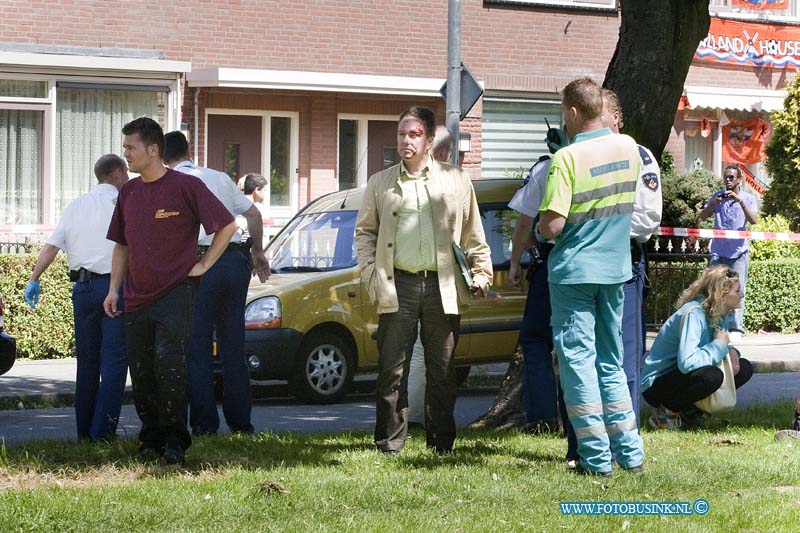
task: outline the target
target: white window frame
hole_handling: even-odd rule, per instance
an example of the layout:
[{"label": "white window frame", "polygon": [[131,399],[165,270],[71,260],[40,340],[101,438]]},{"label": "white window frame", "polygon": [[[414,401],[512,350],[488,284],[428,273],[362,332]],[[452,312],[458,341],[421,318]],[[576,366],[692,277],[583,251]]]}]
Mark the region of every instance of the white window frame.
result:
[{"label": "white window frame", "polygon": [[[47,97],[41,98],[0,97],[0,104],[5,109],[33,109],[20,106],[32,105],[45,112],[45,127],[43,148],[42,187],[42,226],[52,226],[58,218],[55,208],[55,155],[56,137],[55,118],[57,114],[57,82],[74,82],[116,85],[169,86],[166,115],[166,131],[177,130],[181,119],[182,89],[182,72],[186,71],[188,63],[151,61],[139,62],[122,58],[105,58],[79,57],[73,60],[73,55],[67,59],[46,54],[16,54],[0,53],[0,79],[48,81]],[[167,64],[176,68],[176,72],[163,72],[135,69],[131,71],[112,70],[109,59],[119,68],[124,68],[127,63],[155,68],[156,65]],[[122,153],[121,132],[119,153]]]},{"label": "white window frame", "polygon": [[338,113],[337,120],[336,169],[337,191],[339,182],[339,154],[340,132],[339,122],[342,120],[353,120],[357,122],[357,151],[360,158],[363,153],[363,164],[358,165],[357,170],[357,179],[356,183],[357,187],[365,186],[369,177],[368,174],[367,161],[369,145],[368,132],[369,121],[385,121],[398,123],[398,115],[357,114],[351,113]]},{"label": "white window frame", "polygon": [[487,3],[504,4],[513,4],[535,6],[545,6],[561,8],[584,9],[588,10],[609,11],[617,11],[617,0],[486,0]]},{"label": "white window frame", "polygon": [[284,111],[252,110],[228,108],[206,108],[204,115],[204,167],[207,163],[209,126],[209,115],[219,115],[260,116],[262,120],[261,136],[262,140],[261,173],[269,179],[271,134],[270,119],[274,117],[291,118],[289,205],[285,207],[269,205],[271,193],[269,189],[265,198],[265,205],[268,209],[269,217],[273,219],[287,219],[294,215],[299,209],[299,112]]}]

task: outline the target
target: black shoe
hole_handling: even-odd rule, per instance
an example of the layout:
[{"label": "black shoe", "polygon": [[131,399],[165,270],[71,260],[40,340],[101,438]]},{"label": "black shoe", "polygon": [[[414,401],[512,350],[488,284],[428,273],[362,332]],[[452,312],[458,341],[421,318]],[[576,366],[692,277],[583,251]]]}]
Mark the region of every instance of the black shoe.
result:
[{"label": "black shoe", "polygon": [[162,458],[165,463],[170,465],[175,464],[181,464],[185,463],[185,454],[182,448],[178,446],[167,445],[163,453]]},{"label": "black shoe", "polygon": [[690,430],[697,429],[703,429],[705,426],[705,413],[696,407],[692,407],[679,413],[682,428]]},{"label": "black shoe", "polygon": [[612,471],[602,472],[597,472],[586,469],[582,465],[578,464],[578,466],[572,471],[579,475],[588,476],[592,476],[608,478],[612,477]]},{"label": "black shoe", "polygon": [[147,462],[156,459],[160,457],[164,454],[164,447],[160,446],[153,446],[142,443],[140,445],[136,456],[139,461],[143,462]]},{"label": "black shoe", "polygon": [[378,450],[382,453],[381,454],[387,457],[395,457],[399,454],[399,450],[380,449]]},{"label": "black shoe", "polygon": [[621,465],[620,466],[622,469],[633,474],[634,474],[638,475],[643,473],[643,465],[641,464],[636,466],[630,467],[625,467]]}]

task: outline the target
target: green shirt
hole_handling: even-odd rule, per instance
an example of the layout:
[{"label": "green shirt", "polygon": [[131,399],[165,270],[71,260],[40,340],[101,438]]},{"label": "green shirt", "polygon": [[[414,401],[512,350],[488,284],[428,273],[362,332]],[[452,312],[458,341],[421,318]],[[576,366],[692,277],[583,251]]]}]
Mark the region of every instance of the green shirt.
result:
[{"label": "green shirt", "polygon": [[395,236],[394,251],[394,268],[411,272],[416,272],[424,270],[437,270],[435,239],[431,205],[427,185],[429,164],[424,167],[418,176],[413,176],[406,170],[405,165],[401,163],[401,172],[399,183],[402,193],[402,198],[398,213],[398,222]]}]

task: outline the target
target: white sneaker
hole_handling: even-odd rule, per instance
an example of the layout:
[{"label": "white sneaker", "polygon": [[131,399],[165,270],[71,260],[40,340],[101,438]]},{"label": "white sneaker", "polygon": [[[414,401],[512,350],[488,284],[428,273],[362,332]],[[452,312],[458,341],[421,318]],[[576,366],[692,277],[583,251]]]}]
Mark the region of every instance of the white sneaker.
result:
[{"label": "white sneaker", "polygon": [[800,440],[800,431],[794,430],[781,430],[775,433],[774,438],[777,441],[779,441],[787,439],[791,439]]}]

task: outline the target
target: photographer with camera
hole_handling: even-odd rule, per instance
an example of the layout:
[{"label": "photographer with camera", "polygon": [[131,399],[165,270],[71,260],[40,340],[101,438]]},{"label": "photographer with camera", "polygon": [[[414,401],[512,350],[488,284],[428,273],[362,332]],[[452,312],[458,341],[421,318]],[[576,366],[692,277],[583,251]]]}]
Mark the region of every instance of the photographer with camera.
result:
[{"label": "photographer with camera", "polygon": [[[736,164],[727,165],[723,173],[725,189],[715,192],[699,213],[699,218],[704,219],[714,215],[714,229],[733,230],[746,230],[746,223],[755,224],[758,220],[758,205],[755,197],[741,189],[742,171]],[[737,272],[740,280],[742,297],[739,308],[735,312],[735,330],[731,331],[731,339],[735,342],[744,333],[743,322],[746,288],[749,263],[749,241],[745,239],[713,239],[711,243],[709,266],[725,265]]]}]

